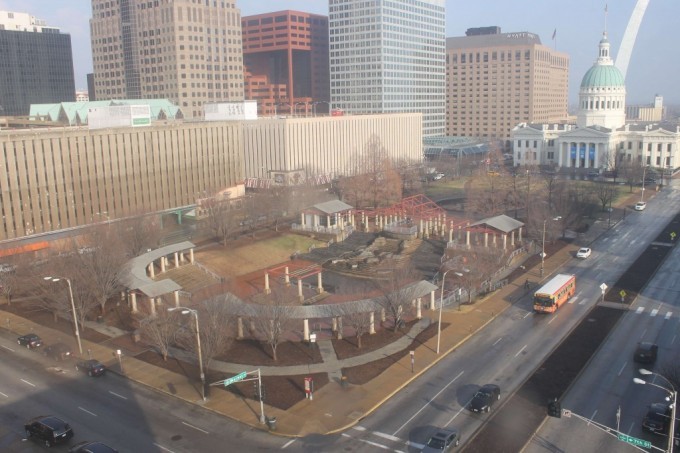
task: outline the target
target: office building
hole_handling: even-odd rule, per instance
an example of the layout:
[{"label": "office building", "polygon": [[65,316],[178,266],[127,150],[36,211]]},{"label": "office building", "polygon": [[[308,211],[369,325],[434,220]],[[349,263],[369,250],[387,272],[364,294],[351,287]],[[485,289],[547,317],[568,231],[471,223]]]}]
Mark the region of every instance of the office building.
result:
[{"label": "office building", "polygon": [[330,108],[329,100],[328,19],[324,16],[289,10],[244,17],[242,18],[243,52],[245,75],[245,99],[258,101],[258,115],[267,116],[278,114],[289,114],[308,115],[314,113],[328,113]]},{"label": "office building", "polygon": [[380,0],[329,0],[330,58],[331,102],[333,109],[339,109],[349,113],[374,113],[419,112],[423,114],[423,136],[442,136],[445,132],[445,0],[404,0],[400,1]]},{"label": "office building", "polygon": [[28,116],[31,104],[70,101],[75,100],[75,88],[71,42],[70,34],[61,33],[58,28],[48,26],[45,22],[26,13],[0,11],[0,116]]},{"label": "office building", "polygon": [[666,108],[663,103],[663,96],[656,95],[652,104],[642,105],[626,105],[626,122],[659,122],[664,120],[666,115]]},{"label": "office building", "polygon": [[447,76],[447,135],[475,137],[504,141],[509,140],[511,129],[520,123],[551,122],[566,122],[568,114],[568,90],[569,56],[543,45],[537,35],[528,32],[512,33],[501,33],[499,26],[469,29],[464,37],[446,38]]},{"label": "office building", "polygon": [[187,118],[201,118],[203,113],[203,103],[244,100],[240,9],[236,8],[235,0],[204,1],[180,0],[149,1],[145,0],[92,0],[92,17],[90,21],[94,75],[95,100],[161,98],[168,99],[181,108]]}]

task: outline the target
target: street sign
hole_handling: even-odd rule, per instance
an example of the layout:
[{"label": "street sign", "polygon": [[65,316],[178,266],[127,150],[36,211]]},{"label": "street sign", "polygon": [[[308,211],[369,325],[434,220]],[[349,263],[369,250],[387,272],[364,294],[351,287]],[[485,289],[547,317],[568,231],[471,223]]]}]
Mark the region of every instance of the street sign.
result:
[{"label": "street sign", "polygon": [[619,293],[622,298],[624,298],[625,297],[627,293],[623,290],[621,290],[620,293]]},{"label": "street sign", "polygon": [[543,258],[547,257],[547,254],[542,252],[540,255],[542,259]]},{"label": "street sign", "polygon": [[566,418],[570,418],[572,414],[571,410],[565,409],[563,409],[562,412],[562,416]]},{"label": "street sign", "polygon": [[236,382],[238,382],[246,378],[247,374],[246,372],[239,373],[239,374],[227,379],[225,379],[223,383],[225,387]]},{"label": "street sign", "polygon": [[619,434],[618,437],[619,440],[625,442],[630,443],[630,444],[644,448],[651,448],[652,444],[648,441],[623,434]]},{"label": "street sign", "polygon": [[605,292],[608,288],[608,286],[604,283],[603,282],[600,286],[600,290],[601,288],[602,292]]}]

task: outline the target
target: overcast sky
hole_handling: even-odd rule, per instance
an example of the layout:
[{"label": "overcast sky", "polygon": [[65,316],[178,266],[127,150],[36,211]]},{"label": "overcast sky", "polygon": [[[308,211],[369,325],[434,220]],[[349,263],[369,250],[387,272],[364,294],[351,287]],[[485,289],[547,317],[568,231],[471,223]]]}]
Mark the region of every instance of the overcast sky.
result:
[{"label": "overcast sky", "polygon": [[[539,35],[543,44],[569,54],[571,59],[570,78],[570,104],[576,103],[581,79],[597,57],[598,44],[605,26],[605,4],[608,11],[606,24],[614,58],[617,53],[624,32],[637,0],[446,0],[447,37],[462,36],[469,27],[500,26],[503,32],[530,32]],[[680,0],[650,0],[632,55],[626,79],[628,103],[650,104],[656,94],[662,95],[666,103],[680,103],[680,90],[677,82],[680,78],[680,47],[677,34],[680,23]],[[86,88],[86,74],[92,70],[89,30],[89,20],[91,16],[91,0],[0,0],[0,10],[25,12],[47,21],[49,25],[61,27],[62,32],[71,33],[74,57],[76,88]],[[289,9],[328,15],[327,0],[236,0],[243,16]],[[552,34],[556,30],[556,40],[552,41]]]}]

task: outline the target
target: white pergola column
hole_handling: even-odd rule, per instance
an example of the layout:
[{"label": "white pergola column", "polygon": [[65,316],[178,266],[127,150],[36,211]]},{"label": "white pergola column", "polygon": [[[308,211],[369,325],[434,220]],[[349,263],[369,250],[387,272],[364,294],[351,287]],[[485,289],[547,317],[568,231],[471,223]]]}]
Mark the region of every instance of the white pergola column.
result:
[{"label": "white pergola column", "polygon": [[195,260],[194,259],[194,251],[192,247],[190,250],[190,263],[193,264],[194,264]]},{"label": "white pergola column", "polygon": [[155,278],[155,274],[154,263],[153,261],[148,265],[149,275],[150,273],[150,278]]},{"label": "white pergola column", "polygon": [[469,249],[470,245],[470,231],[468,230],[466,230],[466,245]]},{"label": "white pergola column", "polygon": [[308,319],[304,319],[303,322],[303,340],[305,341],[309,341],[310,338],[309,321]]},{"label": "white pergola column", "polygon": [[244,335],[243,326],[243,318],[241,317],[237,317],[237,339],[243,339]]},{"label": "white pergola column", "polygon": [[336,317],[332,317],[331,322],[332,320],[332,324],[331,326],[332,332],[336,332],[338,327],[337,324],[337,319]]},{"label": "white pergola column", "polygon": [[285,268],[285,283],[288,288],[290,285],[290,279],[289,268],[287,265]]},{"label": "white pergola column", "polygon": [[416,303],[416,317],[417,319],[421,319],[422,317],[422,300],[421,298],[417,298]]},{"label": "white pergola column", "polygon": [[178,252],[174,252],[174,263],[176,268],[179,267],[180,267],[179,255]]},{"label": "white pergola column", "polygon": [[386,320],[386,312],[384,308],[381,308],[381,314],[380,312],[381,318],[381,322],[383,322],[383,324]]},{"label": "white pergola column", "polygon": [[137,313],[138,311],[136,297],[136,292],[132,291],[130,294],[131,309],[132,313]]},{"label": "white pergola column", "polygon": [[503,234],[503,248],[504,250],[507,249],[507,234]]},{"label": "white pergola column", "polygon": [[161,273],[164,273],[166,270],[166,260],[167,260],[166,256],[162,256],[160,261],[161,269]]},{"label": "white pergola column", "polygon": [[373,311],[372,310],[369,314],[369,334],[375,334],[375,315]]},{"label": "white pergola column", "polygon": [[519,227],[518,232],[518,238],[519,242],[522,242],[522,227]]},{"label": "white pergola column", "polygon": [[155,298],[151,297],[149,299],[151,315],[154,316],[156,315],[156,311]]},{"label": "white pergola column", "polygon": [[305,215],[303,211],[300,215],[301,217],[300,221],[301,225],[303,228],[304,230],[305,224]]},{"label": "white pergola column", "polygon": [[265,272],[265,284],[264,293],[266,294],[270,294],[271,292],[270,286],[269,283],[269,277],[268,272]]},{"label": "white pergola column", "polygon": [[430,309],[433,310],[436,308],[435,305],[435,292],[433,289],[430,294]]},{"label": "white pergola column", "polygon": [[322,273],[320,270],[319,273],[317,275],[317,290],[319,294],[321,294],[325,291],[324,290],[322,282]]},{"label": "white pergola column", "polygon": [[175,307],[177,308],[180,306],[179,297],[179,290],[176,290],[173,292],[174,296]]},{"label": "white pergola column", "polygon": [[343,324],[342,317],[338,317],[337,320],[337,339],[340,340],[343,338]]},{"label": "white pergola column", "polygon": [[511,233],[511,246],[514,247],[515,245],[515,233],[513,230]]},{"label": "white pergola column", "polygon": [[302,288],[302,279],[298,279],[298,297],[300,301],[304,300],[304,298]]},{"label": "white pergola column", "polygon": [[488,232],[484,232],[484,247],[487,248],[488,248]]}]

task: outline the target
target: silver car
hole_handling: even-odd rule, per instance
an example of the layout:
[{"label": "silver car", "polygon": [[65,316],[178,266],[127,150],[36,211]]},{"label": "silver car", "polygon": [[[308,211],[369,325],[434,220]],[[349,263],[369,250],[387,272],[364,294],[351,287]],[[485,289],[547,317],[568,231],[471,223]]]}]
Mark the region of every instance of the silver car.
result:
[{"label": "silver car", "polygon": [[430,438],[421,451],[431,453],[446,451],[449,451],[460,444],[460,437],[457,430],[447,429],[438,429]]}]

